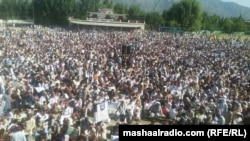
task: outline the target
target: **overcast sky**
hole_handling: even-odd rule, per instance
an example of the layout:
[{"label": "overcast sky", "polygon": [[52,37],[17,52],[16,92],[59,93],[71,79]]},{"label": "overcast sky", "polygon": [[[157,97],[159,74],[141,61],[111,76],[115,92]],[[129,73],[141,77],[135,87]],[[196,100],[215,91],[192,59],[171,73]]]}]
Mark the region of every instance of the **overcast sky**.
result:
[{"label": "overcast sky", "polygon": [[229,2],[233,2],[243,6],[250,7],[250,0],[221,0],[224,1]]}]

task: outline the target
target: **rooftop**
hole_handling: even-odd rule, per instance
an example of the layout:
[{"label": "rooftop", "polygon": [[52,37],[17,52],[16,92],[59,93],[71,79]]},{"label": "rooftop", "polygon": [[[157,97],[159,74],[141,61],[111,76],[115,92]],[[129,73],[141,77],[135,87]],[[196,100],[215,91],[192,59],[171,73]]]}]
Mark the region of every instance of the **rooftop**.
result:
[{"label": "rooftop", "polygon": [[145,27],[145,23],[138,22],[136,21],[132,21],[128,20],[128,22],[124,22],[108,21],[99,20],[95,21],[85,20],[73,19],[69,19],[70,23],[73,24],[85,25],[90,26],[98,26],[115,27],[132,28],[137,28],[144,29]]}]

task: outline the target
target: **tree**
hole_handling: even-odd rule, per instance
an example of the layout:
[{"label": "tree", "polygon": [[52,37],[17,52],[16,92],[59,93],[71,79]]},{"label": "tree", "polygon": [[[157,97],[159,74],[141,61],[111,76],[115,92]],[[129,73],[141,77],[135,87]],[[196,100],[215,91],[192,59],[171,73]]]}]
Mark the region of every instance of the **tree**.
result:
[{"label": "tree", "polygon": [[232,31],[235,32],[240,32],[247,31],[247,26],[245,21],[242,16],[240,16],[236,18],[232,18],[232,20],[234,24],[232,26]]},{"label": "tree", "polygon": [[182,0],[178,3],[173,4],[171,8],[168,10],[163,11],[163,16],[165,21],[169,24],[168,21],[176,21],[183,29],[191,31],[195,31],[200,30],[201,26],[202,16],[201,4],[196,0]]},{"label": "tree", "polygon": [[103,2],[103,6],[106,8],[112,8],[113,7],[113,3],[112,0],[104,0]]},{"label": "tree", "polygon": [[1,3],[1,10],[0,8],[1,13],[0,13],[2,16],[2,18],[7,20],[9,19],[13,19],[14,17],[14,6],[13,8],[14,4],[13,5],[14,1],[12,0],[2,0]]},{"label": "tree", "polygon": [[100,6],[100,0],[78,0],[80,1],[75,1],[74,7],[73,10],[73,15],[71,15],[75,18],[82,19],[84,19],[88,17],[88,12],[96,12]]},{"label": "tree", "polygon": [[19,18],[22,19],[32,19],[33,17],[32,3],[28,0],[18,0],[20,1],[19,6],[20,7],[19,10]]},{"label": "tree", "polygon": [[35,23],[42,24],[50,24],[63,25],[67,25],[69,16],[72,14],[72,8],[74,0],[34,0],[34,7]]},{"label": "tree", "polygon": [[221,27],[224,32],[227,33],[231,33],[232,32],[233,22],[231,18],[225,18],[223,23]]},{"label": "tree", "polygon": [[3,19],[7,20],[8,19],[11,17],[10,15],[11,11],[10,13],[10,9],[9,5],[10,7],[9,0],[2,0],[0,3],[0,18]]},{"label": "tree", "polygon": [[119,14],[127,14],[128,10],[128,7],[125,5],[118,3],[116,4],[115,4],[113,9],[114,13]]},{"label": "tree", "polygon": [[33,0],[34,12],[34,20],[35,24],[40,24],[47,23],[47,19],[48,19],[46,12],[47,12],[47,9],[45,9],[45,0]]},{"label": "tree", "polygon": [[203,14],[202,19],[203,17],[202,21],[202,25],[201,29],[206,30],[210,30],[211,23],[210,20],[210,16],[205,12],[203,12]]},{"label": "tree", "polygon": [[131,5],[128,10],[128,18],[131,20],[144,20],[144,11],[143,11],[138,7],[139,6]]},{"label": "tree", "polygon": [[162,16],[161,17],[160,13],[156,12],[149,12],[147,13],[146,13],[145,17],[145,21],[147,25],[150,29],[155,29],[159,27],[160,26],[164,25],[164,20]]},{"label": "tree", "polygon": [[180,24],[175,20],[171,20],[167,23],[170,23],[168,25],[172,27],[180,27]]},{"label": "tree", "polygon": [[213,30],[211,31],[216,30],[221,30],[221,26],[220,26],[223,21],[218,15],[213,15],[209,16],[207,13],[203,13],[202,28],[204,30]]}]

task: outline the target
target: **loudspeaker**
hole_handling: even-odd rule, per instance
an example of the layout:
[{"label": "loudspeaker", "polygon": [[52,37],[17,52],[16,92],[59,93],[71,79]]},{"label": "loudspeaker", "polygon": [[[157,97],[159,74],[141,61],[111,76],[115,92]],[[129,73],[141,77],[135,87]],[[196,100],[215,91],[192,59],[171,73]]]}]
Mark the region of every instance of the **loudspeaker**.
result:
[{"label": "loudspeaker", "polygon": [[127,46],[127,54],[130,54],[131,52],[131,46],[129,46],[131,45]]},{"label": "loudspeaker", "polygon": [[126,45],[122,45],[122,54],[127,54],[127,46]]}]

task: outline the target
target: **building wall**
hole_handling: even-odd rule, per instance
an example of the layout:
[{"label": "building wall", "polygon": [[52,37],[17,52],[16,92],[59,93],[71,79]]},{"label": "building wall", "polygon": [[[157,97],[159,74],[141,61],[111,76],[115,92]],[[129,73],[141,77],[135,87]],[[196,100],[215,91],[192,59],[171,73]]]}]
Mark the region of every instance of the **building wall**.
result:
[{"label": "building wall", "polygon": [[101,9],[98,9],[99,14],[100,13],[113,14],[113,9],[103,8],[99,8]]}]

